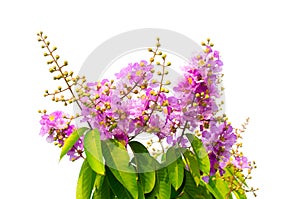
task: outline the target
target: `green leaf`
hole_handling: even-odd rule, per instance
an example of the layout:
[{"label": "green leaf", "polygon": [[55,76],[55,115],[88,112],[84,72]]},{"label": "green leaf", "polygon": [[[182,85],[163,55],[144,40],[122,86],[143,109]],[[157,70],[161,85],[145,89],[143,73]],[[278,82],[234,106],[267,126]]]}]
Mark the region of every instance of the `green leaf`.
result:
[{"label": "green leaf", "polygon": [[102,142],[103,157],[104,156],[107,166],[110,167],[111,172],[118,181],[119,182],[126,188],[133,197],[134,199],[138,198],[137,176],[136,173],[135,169],[129,164],[130,158],[128,154],[128,153],[123,145],[115,140],[106,140]]},{"label": "green leaf", "polygon": [[85,127],[83,127],[78,129],[73,132],[72,133],[65,141],[61,151],[60,157],[60,161],[67,153],[74,145],[78,140],[84,133],[85,132],[89,129]]},{"label": "green leaf", "polygon": [[91,168],[97,173],[103,175],[105,174],[105,170],[103,160],[102,150],[101,145],[100,134],[98,130],[99,129],[93,129],[86,133],[85,137],[84,138],[84,148],[87,160]]},{"label": "green leaf", "polygon": [[232,165],[228,165],[224,170],[225,170],[225,172],[224,176],[234,176],[235,180],[239,185],[241,183],[244,184],[247,188],[248,186],[246,182],[245,179],[242,174],[241,172],[234,172],[234,169]]},{"label": "green leaf", "polygon": [[137,141],[131,141],[127,144],[129,144],[134,153],[142,153],[149,154],[149,152],[145,146],[141,143]]},{"label": "green leaf", "polygon": [[149,153],[145,146],[140,143],[136,141],[130,141],[129,144],[135,156],[133,160],[136,165],[136,170],[138,174],[139,180],[143,189],[144,194],[145,193],[150,193],[154,187],[155,183],[155,171],[157,162],[156,161]]},{"label": "green leaf", "polygon": [[175,190],[178,190],[181,185],[183,181],[184,173],[184,165],[180,154],[174,147],[170,147],[167,152],[166,157],[167,164],[170,164],[167,166],[169,177],[169,179]]},{"label": "green leaf", "polygon": [[156,180],[155,185],[153,189],[150,193],[146,194],[145,193],[145,198],[148,199],[166,199],[171,197],[171,185],[169,179],[168,172],[166,167],[162,167],[162,165],[160,165],[160,169],[155,172],[156,174]]},{"label": "green leaf", "polygon": [[157,171],[158,185],[158,193],[157,195],[158,199],[161,199],[170,198],[171,194],[171,186],[168,175],[168,172],[166,168],[163,168]]},{"label": "green leaf", "polygon": [[111,170],[111,168],[107,167],[106,168],[106,173],[109,185],[114,194],[118,197],[117,198],[127,199],[131,199],[133,198],[132,196],[128,191],[115,177]]},{"label": "green leaf", "polygon": [[195,182],[197,186],[200,184],[201,178],[199,166],[197,160],[197,159],[193,153],[191,151],[187,150],[186,150],[183,155],[184,155],[186,162],[189,168],[189,170],[194,179]]},{"label": "green leaf", "polygon": [[91,195],[93,188],[95,180],[96,174],[91,168],[88,163],[87,160],[85,160],[82,165],[79,176],[77,184],[76,195],[76,199],[89,199]]},{"label": "green leaf", "polygon": [[156,195],[158,199],[165,199],[170,198],[171,194],[171,185],[169,180],[167,168],[163,168],[157,171],[157,182],[158,184],[157,193]]},{"label": "green leaf", "polygon": [[184,178],[186,178],[184,174],[183,184],[182,182],[182,184],[178,190],[175,190],[173,186],[171,186],[171,198],[177,198],[178,196],[183,194],[183,190],[185,186],[185,183],[186,179]]},{"label": "green leaf", "polygon": [[186,170],[185,171],[186,180],[185,182],[184,193],[188,195],[186,197],[187,199],[189,195],[190,198],[197,199],[212,199],[212,197],[207,188],[206,187],[206,186],[201,185],[197,186],[191,173]]},{"label": "green leaf", "polygon": [[143,186],[139,180],[138,183],[138,191],[139,195],[138,193],[138,199],[145,199],[145,197],[143,188],[144,184]]},{"label": "green leaf", "polygon": [[[219,177],[217,175],[216,178],[214,180],[210,179],[208,185],[206,182],[207,187],[212,194],[213,194],[216,199],[220,199],[227,198],[227,196],[230,191],[229,187],[228,189],[228,184]],[[230,194],[228,198],[228,199],[232,199],[232,195]]]},{"label": "green leaf", "polygon": [[237,199],[247,199],[247,197],[244,191],[245,190],[239,189],[241,190],[235,191],[233,192]]},{"label": "green leaf", "polygon": [[95,186],[93,194],[92,199],[106,199],[115,198],[115,197],[109,185],[108,181],[107,176],[103,176],[98,174],[96,177],[95,183],[94,188]]},{"label": "green leaf", "polygon": [[204,174],[208,175],[210,171],[210,163],[208,155],[205,148],[204,147],[200,139],[199,139],[195,136],[191,134],[186,134],[186,135],[192,146],[193,150],[196,155],[197,159],[200,169]]},{"label": "green leaf", "polygon": [[194,198],[190,196],[186,193],[183,193],[183,194],[178,197],[178,198],[183,199],[192,199]]}]

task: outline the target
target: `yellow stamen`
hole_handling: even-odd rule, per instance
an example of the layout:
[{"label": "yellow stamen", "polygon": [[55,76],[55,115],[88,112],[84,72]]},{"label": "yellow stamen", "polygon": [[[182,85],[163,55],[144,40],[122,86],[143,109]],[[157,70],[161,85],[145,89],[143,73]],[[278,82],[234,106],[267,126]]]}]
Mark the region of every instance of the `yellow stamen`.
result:
[{"label": "yellow stamen", "polygon": [[54,121],[55,117],[54,115],[50,115],[49,118],[50,121]]}]

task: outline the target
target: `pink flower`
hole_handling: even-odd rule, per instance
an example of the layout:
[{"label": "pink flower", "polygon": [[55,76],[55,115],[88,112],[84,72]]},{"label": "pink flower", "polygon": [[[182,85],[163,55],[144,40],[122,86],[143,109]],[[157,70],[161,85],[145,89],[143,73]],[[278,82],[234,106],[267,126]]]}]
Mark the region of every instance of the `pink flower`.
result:
[{"label": "pink flower", "polygon": [[241,157],[237,156],[232,162],[232,164],[236,167],[240,169],[249,168],[250,168],[250,163],[247,158],[248,157],[243,156]]}]

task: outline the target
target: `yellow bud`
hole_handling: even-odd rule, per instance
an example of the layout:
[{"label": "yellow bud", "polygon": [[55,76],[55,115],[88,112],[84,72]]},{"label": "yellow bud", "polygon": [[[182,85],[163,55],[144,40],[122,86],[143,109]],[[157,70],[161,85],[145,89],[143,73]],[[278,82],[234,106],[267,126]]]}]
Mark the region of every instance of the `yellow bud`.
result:
[{"label": "yellow bud", "polygon": [[167,66],[171,66],[171,62],[169,62],[165,65]]}]

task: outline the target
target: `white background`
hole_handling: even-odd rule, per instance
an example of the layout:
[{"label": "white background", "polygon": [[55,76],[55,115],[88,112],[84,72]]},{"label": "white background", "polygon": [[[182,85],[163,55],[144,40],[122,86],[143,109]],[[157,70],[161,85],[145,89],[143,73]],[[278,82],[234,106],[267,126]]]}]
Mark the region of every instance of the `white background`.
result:
[{"label": "white background", "polygon": [[247,117],[251,118],[244,142],[244,149],[249,158],[257,161],[258,169],[254,171],[252,185],[260,188],[257,197],[262,199],[285,198],[298,198],[299,160],[298,146],[299,134],[299,60],[299,21],[300,15],[296,1],[233,1],[229,0],[215,1],[102,1],[49,1],[0,1],[0,92],[1,98],[0,121],[1,127],[0,162],[0,198],[55,198],[60,199],[75,198],[75,188],[80,166],[80,162],[74,164],[64,160],[58,163],[59,151],[39,136],[39,116],[36,110],[45,108],[52,110],[61,108],[42,96],[44,90],[52,88],[52,80],[45,63],[46,59],[42,56],[43,52],[36,40],[36,32],[42,30],[48,35],[50,40],[57,46],[62,59],[67,59],[74,70],[78,71],[88,55],[100,44],[113,36],[123,32],[139,28],[163,28],[173,30],[183,34],[200,43],[208,37],[212,38],[216,48],[220,51],[225,65],[226,109],[230,119],[237,127]]}]

